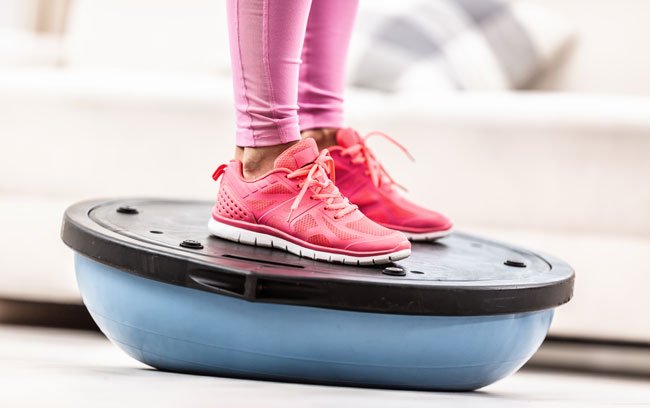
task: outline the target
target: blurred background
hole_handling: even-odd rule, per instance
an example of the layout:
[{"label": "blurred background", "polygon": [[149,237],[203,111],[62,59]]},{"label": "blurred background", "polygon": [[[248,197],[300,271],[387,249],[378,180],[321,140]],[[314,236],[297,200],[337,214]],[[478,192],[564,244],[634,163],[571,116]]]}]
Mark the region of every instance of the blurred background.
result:
[{"label": "blurred background", "polygon": [[[573,266],[577,274],[574,300],[559,309],[547,340],[527,368],[622,375],[646,382],[650,377],[650,163],[650,3],[646,0],[473,0],[383,1],[361,0],[348,66],[347,123],[363,132],[382,130],[402,142],[417,158],[414,164],[380,141],[370,143],[396,180],[407,187],[413,199],[452,216],[459,228],[554,254]],[[231,157],[234,147],[234,119],[224,1],[215,0],[0,0],[0,301],[0,328],[12,345],[27,344],[14,324],[95,330],[77,291],[70,250],[60,242],[59,231],[63,211],[72,202],[92,198],[132,196],[214,199],[217,187],[210,177],[214,168]],[[71,344],[89,334],[82,330],[68,334]],[[33,342],[48,341],[30,331]]]}]

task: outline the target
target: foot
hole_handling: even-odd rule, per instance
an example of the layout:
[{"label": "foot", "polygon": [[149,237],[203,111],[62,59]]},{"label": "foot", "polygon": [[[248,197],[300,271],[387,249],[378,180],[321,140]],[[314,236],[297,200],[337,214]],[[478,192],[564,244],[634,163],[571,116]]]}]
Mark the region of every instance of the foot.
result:
[{"label": "foot", "polygon": [[329,147],[337,144],[336,140],[336,136],[338,132],[339,128],[315,128],[301,131],[301,138],[311,138],[315,140],[317,144],[319,151]]},{"label": "foot", "polygon": [[409,239],[418,241],[438,239],[449,234],[453,224],[449,218],[437,212],[419,206],[402,197],[396,189],[397,185],[365,144],[367,137],[374,134],[381,135],[388,138],[406,152],[404,148],[395,141],[382,133],[372,133],[363,138],[355,131],[351,129],[340,129],[337,134],[337,145],[328,148],[336,166],[336,181],[338,189],[369,218],[378,224],[391,229],[403,232]]},{"label": "foot", "polygon": [[284,144],[260,147],[236,147],[235,154],[235,159],[242,162],[242,172],[245,179],[255,179],[267,173],[273,169],[275,159],[283,152],[296,143],[296,141]]},{"label": "foot", "polygon": [[370,220],[341,194],[331,179],[334,163],[326,150],[319,154],[316,143],[311,139],[304,139],[288,149],[275,160],[273,170],[255,179],[247,180],[243,177],[241,161],[234,160],[219,167],[213,176],[215,180],[223,176],[215,206],[208,227],[211,233],[219,237],[246,244],[277,248],[304,257],[324,261],[350,264],[367,265],[387,263],[408,257],[411,251],[408,239],[401,233],[380,226]]}]

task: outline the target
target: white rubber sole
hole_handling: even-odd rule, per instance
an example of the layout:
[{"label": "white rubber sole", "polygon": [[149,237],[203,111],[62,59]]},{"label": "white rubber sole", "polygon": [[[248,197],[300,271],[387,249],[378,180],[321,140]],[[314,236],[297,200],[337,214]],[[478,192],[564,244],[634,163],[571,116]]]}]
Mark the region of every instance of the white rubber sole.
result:
[{"label": "white rubber sole", "polygon": [[298,256],[326,262],[336,262],[345,264],[362,265],[371,265],[384,264],[400,260],[406,258],[410,255],[411,250],[407,249],[388,254],[364,257],[356,257],[348,255],[325,252],[306,248],[278,237],[262,233],[258,233],[219,222],[211,218],[208,224],[208,228],[211,234],[224,239],[244,244],[280,249],[289,252]]},{"label": "white rubber sole", "polygon": [[452,228],[448,230],[440,231],[428,233],[413,233],[403,232],[409,240],[414,241],[432,241],[437,239],[442,238],[448,235],[452,232]]}]

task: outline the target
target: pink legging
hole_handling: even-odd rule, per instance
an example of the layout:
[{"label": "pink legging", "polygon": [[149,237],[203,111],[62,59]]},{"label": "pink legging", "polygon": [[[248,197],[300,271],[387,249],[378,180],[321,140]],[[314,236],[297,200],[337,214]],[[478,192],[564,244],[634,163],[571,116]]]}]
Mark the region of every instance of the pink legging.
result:
[{"label": "pink legging", "polygon": [[300,130],[322,127],[338,128],[343,126],[343,95],[346,55],[358,4],[358,0],[227,0],[230,46],[237,128],[236,141],[238,146],[245,147],[270,146],[300,140]]}]

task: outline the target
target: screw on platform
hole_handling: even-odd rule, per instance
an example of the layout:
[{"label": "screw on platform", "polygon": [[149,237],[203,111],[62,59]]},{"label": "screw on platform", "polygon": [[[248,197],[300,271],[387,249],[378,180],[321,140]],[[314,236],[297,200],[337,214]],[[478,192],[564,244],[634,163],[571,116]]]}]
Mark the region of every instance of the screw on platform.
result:
[{"label": "screw on platform", "polygon": [[405,276],[406,274],[405,270],[403,268],[399,267],[387,267],[383,269],[382,273],[387,275],[396,276]]},{"label": "screw on platform", "polygon": [[504,265],[513,267],[517,267],[522,268],[526,267],[526,265],[523,261],[511,260],[506,260],[504,263]]},{"label": "screw on platform", "polygon": [[128,206],[119,206],[121,207],[117,208],[116,212],[123,214],[138,214],[138,210],[132,207]]},{"label": "screw on platform", "polygon": [[184,241],[180,243],[180,246],[185,248],[194,249],[202,249],[204,248],[202,244],[198,241],[194,240],[184,240]]}]

